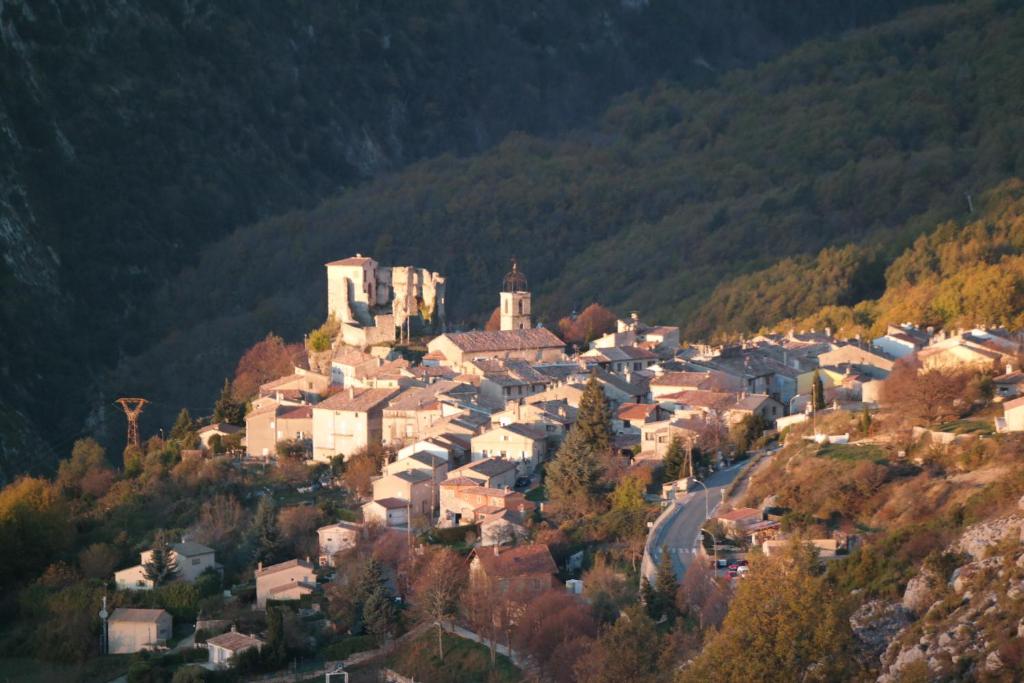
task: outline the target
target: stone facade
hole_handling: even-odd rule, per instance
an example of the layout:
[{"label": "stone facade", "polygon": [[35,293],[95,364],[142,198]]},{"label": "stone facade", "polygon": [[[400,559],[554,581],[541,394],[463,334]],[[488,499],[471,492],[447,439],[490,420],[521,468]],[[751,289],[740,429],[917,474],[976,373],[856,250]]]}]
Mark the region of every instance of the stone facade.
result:
[{"label": "stone facade", "polygon": [[344,343],[355,346],[367,346],[394,341],[398,330],[404,329],[410,320],[417,319],[427,324],[443,326],[445,315],[445,278],[438,273],[411,266],[381,266],[372,258],[358,255],[326,264],[328,287],[328,313],[341,323],[341,335]]}]

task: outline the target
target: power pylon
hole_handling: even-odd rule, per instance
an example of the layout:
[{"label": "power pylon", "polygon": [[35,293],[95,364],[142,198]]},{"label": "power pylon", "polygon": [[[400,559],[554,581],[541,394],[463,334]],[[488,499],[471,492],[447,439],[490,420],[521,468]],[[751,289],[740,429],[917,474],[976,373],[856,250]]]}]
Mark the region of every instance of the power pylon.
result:
[{"label": "power pylon", "polygon": [[115,402],[121,406],[125,413],[127,418],[127,446],[131,446],[140,447],[140,442],[138,428],[138,418],[148,401],[143,398],[119,398]]}]

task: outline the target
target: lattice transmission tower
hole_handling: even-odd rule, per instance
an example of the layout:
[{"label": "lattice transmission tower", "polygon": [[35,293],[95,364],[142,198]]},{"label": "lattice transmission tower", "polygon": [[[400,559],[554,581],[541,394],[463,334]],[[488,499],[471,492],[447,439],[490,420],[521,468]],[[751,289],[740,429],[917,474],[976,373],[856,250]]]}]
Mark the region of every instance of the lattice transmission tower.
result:
[{"label": "lattice transmission tower", "polygon": [[140,441],[138,429],[138,418],[148,401],[143,398],[130,398],[126,397],[117,399],[116,403],[120,405],[126,414],[127,420],[127,446],[131,446],[140,447]]}]

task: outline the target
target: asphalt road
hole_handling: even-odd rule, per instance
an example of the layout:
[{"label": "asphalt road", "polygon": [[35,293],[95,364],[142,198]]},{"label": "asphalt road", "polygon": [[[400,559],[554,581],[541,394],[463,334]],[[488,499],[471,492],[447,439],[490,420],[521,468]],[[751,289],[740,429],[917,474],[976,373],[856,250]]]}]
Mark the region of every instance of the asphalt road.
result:
[{"label": "asphalt road", "polygon": [[[677,579],[681,580],[689,563],[693,561],[700,542],[698,535],[705,520],[706,509],[712,517],[721,503],[724,489],[738,476],[744,463],[738,463],[728,468],[715,472],[704,482],[708,491],[698,485],[695,490],[689,493],[686,499],[655,533],[651,550],[652,567],[656,567],[661,559],[662,547],[666,547],[672,558],[676,573]],[[649,580],[653,581],[654,576],[648,576]],[[708,503],[706,508],[705,497]]]}]

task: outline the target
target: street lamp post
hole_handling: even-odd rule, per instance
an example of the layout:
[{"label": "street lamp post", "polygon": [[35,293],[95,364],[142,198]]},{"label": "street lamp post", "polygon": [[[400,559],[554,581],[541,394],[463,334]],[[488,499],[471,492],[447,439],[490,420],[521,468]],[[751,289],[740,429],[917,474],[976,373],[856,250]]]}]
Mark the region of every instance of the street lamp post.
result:
[{"label": "street lamp post", "polygon": [[699,530],[703,534],[707,534],[711,538],[713,547],[713,552],[715,563],[715,569],[717,570],[718,561],[717,554],[717,543],[715,538],[713,534],[706,530],[702,528]]},{"label": "street lamp post", "polygon": [[707,487],[704,483],[694,477],[692,480],[696,483],[701,485],[705,491],[705,503],[706,513],[705,520],[708,520],[710,517],[709,502],[709,492]]}]

